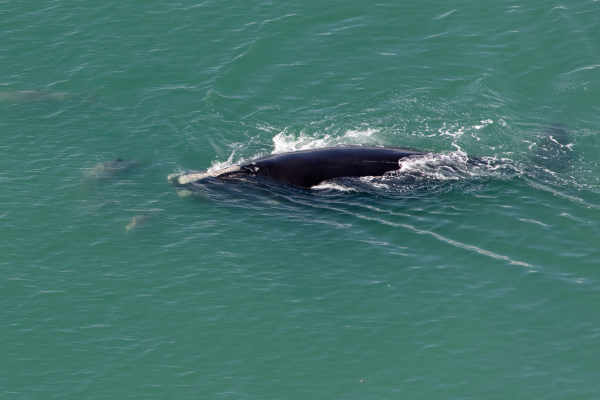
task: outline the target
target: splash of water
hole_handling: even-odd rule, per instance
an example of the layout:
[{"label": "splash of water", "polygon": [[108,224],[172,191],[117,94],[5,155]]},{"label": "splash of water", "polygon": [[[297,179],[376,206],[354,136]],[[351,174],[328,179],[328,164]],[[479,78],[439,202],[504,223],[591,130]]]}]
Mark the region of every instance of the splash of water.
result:
[{"label": "splash of water", "polygon": [[292,134],[288,134],[285,129],[273,138],[274,147],[273,154],[313,149],[330,147],[343,144],[350,145],[363,145],[372,143],[374,134],[378,133],[379,129],[369,128],[365,130],[348,130],[343,136],[334,136],[327,134],[317,138],[302,133],[297,137]]}]

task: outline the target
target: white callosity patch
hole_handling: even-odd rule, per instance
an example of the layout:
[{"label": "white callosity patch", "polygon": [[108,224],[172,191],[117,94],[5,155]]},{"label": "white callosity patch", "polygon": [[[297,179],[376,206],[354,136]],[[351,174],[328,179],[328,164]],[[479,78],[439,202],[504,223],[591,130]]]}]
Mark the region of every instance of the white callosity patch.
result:
[{"label": "white callosity patch", "polygon": [[217,171],[205,172],[200,172],[181,175],[175,174],[168,177],[169,181],[181,185],[183,185],[199,181],[200,180],[212,177],[218,177],[235,173],[240,172],[241,168],[238,166],[232,166]]}]

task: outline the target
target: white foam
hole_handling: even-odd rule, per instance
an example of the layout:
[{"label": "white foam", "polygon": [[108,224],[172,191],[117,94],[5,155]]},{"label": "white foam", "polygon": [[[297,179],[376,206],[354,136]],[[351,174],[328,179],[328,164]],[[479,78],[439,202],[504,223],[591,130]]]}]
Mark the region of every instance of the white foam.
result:
[{"label": "white foam", "polygon": [[419,182],[455,182],[469,179],[488,178],[492,176],[501,176],[504,172],[505,162],[492,158],[482,158],[475,162],[457,146],[457,150],[451,153],[443,154],[433,153],[420,156],[414,156],[399,161],[399,169],[387,173],[383,176],[370,176],[355,178],[359,185],[353,184],[349,180],[348,185],[337,180],[327,181],[311,188],[313,189],[328,189],[342,192],[357,191],[368,189],[387,192],[409,187],[415,185],[419,186]]},{"label": "white foam", "polygon": [[[338,145],[365,145],[374,144],[373,136],[381,130],[377,128],[369,128],[362,130],[358,129],[354,130],[350,129],[340,136],[337,133],[333,134],[318,134],[310,135],[303,132],[297,135],[293,133],[289,133],[287,128],[274,136],[272,140],[274,147],[270,154],[276,154],[306,150],[331,147]],[[243,149],[245,145],[240,143],[234,146],[231,153],[226,161],[213,161],[211,167],[207,169],[207,172],[214,172],[241,163],[249,158],[236,157]],[[268,125],[258,128],[267,132],[271,132],[276,129]],[[267,155],[263,153],[259,153],[249,159],[254,159]]]},{"label": "white foam", "polygon": [[448,127],[447,127],[445,122],[444,122],[441,128],[438,129],[440,136],[450,136],[455,139],[459,138],[463,135],[465,131],[465,127],[459,127],[458,124],[454,124]]},{"label": "white foam", "polygon": [[297,136],[291,133],[287,133],[287,127],[273,138],[274,147],[273,154],[329,147],[342,144],[348,144],[359,145],[373,142],[372,136],[380,130],[372,127],[364,130],[347,130],[343,136],[333,136],[329,134],[325,134],[320,136],[314,136],[308,135],[302,132]]},{"label": "white foam", "polygon": [[340,184],[334,182],[328,181],[326,181],[312,187],[311,188],[311,189],[316,190],[334,190],[342,192],[356,192],[357,190],[353,188],[344,186]]},{"label": "white foam", "polygon": [[369,176],[365,177],[361,177],[360,179],[363,183],[367,183],[372,187],[378,189],[390,189],[390,186],[382,182],[382,178],[380,177]]},{"label": "white foam", "polygon": [[361,139],[370,138],[372,137],[374,133],[378,133],[381,130],[377,128],[368,128],[365,130],[349,130],[344,134],[343,138],[357,138]]},{"label": "white foam", "polygon": [[207,172],[212,172],[220,170],[229,167],[233,165],[233,160],[237,149],[234,149],[227,160],[223,162],[213,161],[211,167],[207,169]]},{"label": "white foam", "polygon": [[445,154],[432,153],[421,156],[413,156],[407,159],[399,160],[399,170],[386,173],[385,177],[389,179],[397,179],[410,178],[416,180],[456,181],[471,178],[476,178],[488,176],[494,174],[499,167],[493,165],[498,161],[491,158],[482,158],[480,163],[473,163],[466,154],[459,148],[456,152]]},{"label": "white foam", "polygon": [[274,149],[271,154],[276,154],[295,151],[327,147],[330,146],[331,139],[330,135],[326,134],[321,138],[317,138],[309,137],[301,133],[297,138],[292,134],[287,134],[285,129],[273,138]]}]

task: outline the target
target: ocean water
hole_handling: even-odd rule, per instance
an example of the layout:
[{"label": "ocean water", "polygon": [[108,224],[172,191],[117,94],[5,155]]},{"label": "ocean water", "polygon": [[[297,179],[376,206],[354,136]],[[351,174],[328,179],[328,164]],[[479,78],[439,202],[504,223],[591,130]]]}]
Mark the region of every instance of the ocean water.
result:
[{"label": "ocean water", "polygon": [[[596,399],[600,392],[600,95],[600,1],[467,2],[259,1],[101,2],[0,0],[0,399]],[[394,177],[336,180],[305,191],[271,182],[213,181],[179,192],[166,181],[169,174],[223,167],[273,153],[341,145],[407,146],[441,154],[454,168],[441,168],[433,158],[404,164]],[[487,161],[476,168],[463,162],[467,153]]]}]

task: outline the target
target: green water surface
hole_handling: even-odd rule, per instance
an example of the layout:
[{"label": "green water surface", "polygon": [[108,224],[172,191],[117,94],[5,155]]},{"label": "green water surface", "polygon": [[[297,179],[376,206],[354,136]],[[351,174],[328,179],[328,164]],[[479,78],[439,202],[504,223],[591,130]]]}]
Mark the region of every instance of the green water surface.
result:
[{"label": "green water surface", "polygon": [[[596,399],[600,390],[600,167],[600,1],[467,2],[259,1],[101,2],[8,0],[0,2],[0,399]],[[265,154],[338,144],[407,146],[450,155],[466,153],[495,160],[502,166],[457,177],[429,176],[412,185],[372,186],[355,190],[302,190],[281,185],[246,182],[213,182],[181,197],[166,181],[169,174],[229,165]],[[559,169],[531,160],[549,126],[560,124],[567,133],[572,159]],[[117,156],[132,164],[127,168],[114,168]]]}]

